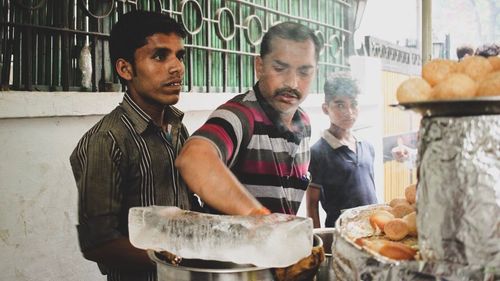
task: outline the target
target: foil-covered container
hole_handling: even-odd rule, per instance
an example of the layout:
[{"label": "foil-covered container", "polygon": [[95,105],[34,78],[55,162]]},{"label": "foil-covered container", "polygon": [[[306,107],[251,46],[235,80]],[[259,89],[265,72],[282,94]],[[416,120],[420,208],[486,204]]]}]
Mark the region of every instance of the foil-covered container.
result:
[{"label": "foil-covered container", "polygon": [[439,281],[445,280],[454,281],[500,281],[500,269],[496,268],[486,268],[481,265],[465,265],[440,261],[427,261],[423,260],[405,261],[398,261],[387,258],[375,252],[363,248],[355,243],[357,238],[371,236],[374,232],[369,225],[368,218],[371,213],[386,205],[378,204],[349,209],[345,211],[336,222],[335,232],[332,244],[332,267],[337,280],[350,281]]},{"label": "foil-covered container", "polygon": [[377,204],[379,205],[372,205],[359,207],[345,210],[338,219],[335,226],[335,234],[332,243],[332,256],[333,260],[332,265],[335,275],[338,280],[343,280],[347,281],[354,280],[385,280],[380,277],[398,262],[390,260],[376,253],[369,252],[355,243],[356,239],[373,235],[374,231],[369,222],[369,216],[376,210],[385,205]]},{"label": "foil-covered container", "polygon": [[426,117],[422,119],[419,133],[418,156],[417,215],[419,259],[412,261],[396,261],[366,250],[355,243],[357,237],[370,236],[366,218],[373,209],[380,208],[378,204],[346,210],[336,222],[336,234],[332,244],[333,268],[339,280],[376,280],[385,281],[408,280],[500,281],[500,115],[474,115],[476,116],[434,117]]},{"label": "foil-covered container", "polygon": [[430,117],[422,119],[419,134],[418,154],[417,221],[419,232],[419,245],[422,258],[429,261],[443,261],[462,265],[483,266],[488,270],[500,270],[500,115],[481,115],[479,116],[451,117]]}]

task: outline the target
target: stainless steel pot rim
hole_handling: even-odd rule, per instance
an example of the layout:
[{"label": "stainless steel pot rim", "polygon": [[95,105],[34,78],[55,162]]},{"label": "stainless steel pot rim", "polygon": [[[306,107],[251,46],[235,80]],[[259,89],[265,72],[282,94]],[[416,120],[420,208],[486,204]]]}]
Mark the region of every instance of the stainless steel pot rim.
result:
[{"label": "stainless steel pot rim", "polygon": [[[156,252],[152,250],[148,250],[147,253],[150,259],[159,265],[166,266],[173,268],[176,270],[188,271],[192,272],[215,273],[234,273],[255,271],[268,270],[271,268],[263,267],[259,267],[249,264],[238,264],[230,262],[224,261],[211,261],[207,260],[205,261],[199,260],[207,263],[213,263],[225,265],[230,268],[204,268],[171,264],[157,257]],[[313,234],[314,246],[321,245],[323,244],[321,237],[317,234]],[[191,261],[194,259],[184,259],[183,260]]]},{"label": "stainless steel pot rim", "polygon": [[[313,233],[315,236],[319,236],[322,240],[324,247],[331,247],[332,240],[336,230],[332,227],[327,227],[323,228],[317,228],[313,229]],[[325,252],[325,258],[327,258],[327,259],[332,257],[331,249],[324,248]],[[331,236],[332,237],[327,237],[327,236]]]},{"label": "stainless steel pot rim", "polygon": [[[268,270],[270,268],[258,267],[254,266],[250,264],[238,264],[230,262],[220,261],[211,261],[207,260],[202,262],[211,263],[215,263],[223,265],[228,265],[226,266],[230,268],[204,268],[187,266],[179,265],[174,265],[167,262],[158,258],[153,250],[148,250],[147,252],[151,260],[158,264],[163,266],[167,266],[178,270],[194,272],[217,273],[231,273],[244,272],[264,270]],[[193,259],[183,259],[183,261],[193,261]]]}]

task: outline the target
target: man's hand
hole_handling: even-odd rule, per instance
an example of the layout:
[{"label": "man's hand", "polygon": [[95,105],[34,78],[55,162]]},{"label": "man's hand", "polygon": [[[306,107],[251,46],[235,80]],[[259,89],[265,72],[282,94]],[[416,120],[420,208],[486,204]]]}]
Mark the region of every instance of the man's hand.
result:
[{"label": "man's hand", "polygon": [[262,207],[260,208],[255,208],[251,210],[251,211],[247,214],[251,216],[268,215],[272,213],[267,208],[263,207]]},{"label": "man's hand", "polygon": [[170,252],[166,251],[159,251],[161,252],[156,252],[160,257],[163,260],[171,264],[176,266],[179,265],[182,260],[182,258]]},{"label": "man's hand", "polygon": [[398,162],[404,162],[408,160],[410,156],[410,148],[404,145],[398,145],[391,150],[391,153],[394,159]]},{"label": "man's hand", "polygon": [[310,255],[300,260],[296,263],[292,265],[285,268],[275,268],[274,273],[276,280],[281,281],[304,281],[313,280],[318,271],[319,267],[324,260],[325,256],[324,250],[322,245],[314,246]]}]

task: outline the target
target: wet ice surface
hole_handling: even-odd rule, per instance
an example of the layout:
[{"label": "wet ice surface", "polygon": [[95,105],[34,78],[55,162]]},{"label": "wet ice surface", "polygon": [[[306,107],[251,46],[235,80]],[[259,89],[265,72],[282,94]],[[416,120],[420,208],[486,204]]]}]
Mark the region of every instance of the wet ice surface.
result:
[{"label": "wet ice surface", "polygon": [[312,219],[280,214],[273,214],[265,216],[235,216],[213,215],[187,211],[174,207],[167,207],[151,206],[131,208],[129,214],[129,235],[131,243],[137,248],[171,252],[183,258],[191,258],[211,260],[226,261],[243,264],[251,264],[261,267],[284,267],[292,264],[311,253],[312,245]]}]

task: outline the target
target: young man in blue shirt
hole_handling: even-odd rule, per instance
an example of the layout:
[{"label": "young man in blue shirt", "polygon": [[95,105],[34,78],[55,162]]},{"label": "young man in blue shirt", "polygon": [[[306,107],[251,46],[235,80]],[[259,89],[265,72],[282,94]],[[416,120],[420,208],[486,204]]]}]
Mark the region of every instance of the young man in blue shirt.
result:
[{"label": "young man in blue shirt", "polygon": [[360,92],[355,80],[346,72],[332,74],[327,80],[324,87],[325,101],[322,107],[323,112],[330,117],[330,127],[324,131],[321,138],[311,148],[311,160],[309,168],[312,177],[312,181],[306,192],[307,215],[312,218],[315,228],[320,227],[318,208],[319,200],[327,215],[325,223],[325,227],[333,227],[342,210],[359,206],[377,203],[374,181],[374,150],[372,145],[355,137],[352,131],[353,126],[358,116],[358,106],[357,97]]}]

